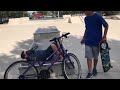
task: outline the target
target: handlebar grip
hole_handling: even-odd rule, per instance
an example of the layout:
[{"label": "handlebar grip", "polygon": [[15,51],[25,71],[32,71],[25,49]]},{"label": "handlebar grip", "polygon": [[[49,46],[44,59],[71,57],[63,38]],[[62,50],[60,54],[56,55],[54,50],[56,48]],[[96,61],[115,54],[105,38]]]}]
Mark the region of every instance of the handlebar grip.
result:
[{"label": "handlebar grip", "polygon": [[71,34],[69,33],[65,33],[67,34],[64,34],[61,36],[67,38],[67,35]]},{"label": "handlebar grip", "polygon": [[60,37],[54,38],[48,41],[50,41],[50,42],[59,40],[60,39],[63,37],[67,38],[67,35],[71,34],[69,32],[65,34],[61,34],[63,35]]},{"label": "handlebar grip", "polygon": [[49,40],[51,42],[54,40]]},{"label": "handlebar grip", "polygon": [[66,36],[70,34],[70,33],[69,32],[64,35]]}]

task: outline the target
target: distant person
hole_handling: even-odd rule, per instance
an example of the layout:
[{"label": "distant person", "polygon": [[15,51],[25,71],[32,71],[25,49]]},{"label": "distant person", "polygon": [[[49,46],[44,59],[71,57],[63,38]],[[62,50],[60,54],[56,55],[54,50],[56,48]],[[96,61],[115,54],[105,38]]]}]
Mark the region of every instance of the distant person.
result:
[{"label": "distant person", "polygon": [[[108,26],[108,24],[100,14],[96,13],[95,13],[92,11],[85,11],[85,16],[86,14],[85,21],[85,25],[86,31],[85,29],[84,35],[81,41],[81,44],[85,44],[85,58],[87,58],[88,72],[87,76],[85,77],[88,78],[92,78],[92,77],[97,75],[97,71],[96,67],[98,62],[99,50],[99,46],[100,42],[106,42],[107,38]],[[104,33],[102,36],[102,24],[104,27]],[[92,60],[94,60],[94,66],[92,66]]]}]

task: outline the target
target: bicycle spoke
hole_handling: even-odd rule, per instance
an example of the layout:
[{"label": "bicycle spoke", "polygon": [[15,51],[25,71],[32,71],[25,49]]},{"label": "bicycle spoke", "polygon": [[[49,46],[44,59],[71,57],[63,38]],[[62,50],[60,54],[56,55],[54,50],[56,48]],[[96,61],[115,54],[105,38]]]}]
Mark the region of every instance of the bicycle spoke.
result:
[{"label": "bicycle spoke", "polygon": [[[13,71],[15,71],[17,75],[19,75],[17,71],[15,70]],[[14,66],[14,68],[15,68],[15,67]]]},{"label": "bicycle spoke", "polygon": [[[65,66],[64,66],[64,74],[65,74],[65,78],[68,78],[68,79],[78,79],[80,77],[81,74],[80,74],[80,71],[79,71],[81,67],[80,66],[79,60],[76,57],[74,54],[71,54],[72,53],[68,54],[68,56],[67,57],[69,56],[69,59],[68,58],[66,58],[66,60],[64,61],[64,64]],[[67,61],[67,64],[66,64]],[[69,64],[67,65],[67,64]],[[69,67],[71,67],[69,68]]]},{"label": "bicycle spoke", "polygon": [[13,76],[16,77],[14,76],[19,76],[19,73],[18,75],[19,72],[17,72],[15,67],[13,67],[13,73],[12,71],[10,75],[13,77]]},{"label": "bicycle spoke", "polygon": [[[37,75],[37,73],[36,68],[27,62],[23,61],[18,61],[16,62],[15,62],[9,66],[7,70],[5,71],[4,78],[7,79],[23,79],[34,78],[38,78]],[[30,66],[29,70],[26,71],[27,67],[23,67],[27,65],[28,65],[28,68]]]}]

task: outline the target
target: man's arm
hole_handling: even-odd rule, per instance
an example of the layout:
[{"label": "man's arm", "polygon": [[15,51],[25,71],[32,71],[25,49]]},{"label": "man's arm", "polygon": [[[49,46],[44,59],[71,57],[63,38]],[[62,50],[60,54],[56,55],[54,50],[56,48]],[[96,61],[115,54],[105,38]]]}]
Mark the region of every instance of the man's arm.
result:
[{"label": "man's arm", "polygon": [[85,42],[86,30],[85,30],[82,40],[81,39],[81,44],[84,44]]},{"label": "man's arm", "polygon": [[86,34],[86,30],[85,28],[83,39],[85,39]]},{"label": "man's arm", "polygon": [[104,34],[102,38],[101,42],[106,42],[107,41],[107,37],[108,27],[105,27],[104,32]]},{"label": "man's arm", "polygon": [[105,27],[104,32],[103,39],[104,37],[107,38],[108,27],[109,26]]},{"label": "man's arm", "polygon": [[[84,33],[82,40],[81,39],[81,44],[84,44],[85,42],[86,30],[87,29],[85,29]],[[85,24],[85,27],[86,28],[86,16],[84,20]]]},{"label": "man's arm", "polygon": [[107,40],[107,34],[109,25],[108,24],[105,20],[101,15],[99,15],[99,19],[100,21],[103,25],[105,29],[104,30],[104,34],[101,41],[103,42]]}]

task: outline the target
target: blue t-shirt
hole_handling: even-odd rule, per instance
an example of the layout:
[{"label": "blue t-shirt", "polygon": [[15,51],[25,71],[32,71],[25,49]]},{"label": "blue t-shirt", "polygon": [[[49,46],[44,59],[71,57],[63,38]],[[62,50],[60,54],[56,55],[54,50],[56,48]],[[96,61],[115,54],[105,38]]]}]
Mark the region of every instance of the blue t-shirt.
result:
[{"label": "blue t-shirt", "polygon": [[86,16],[85,19],[85,25],[86,29],[85,34],[86,32],[85,41],[85,45],[92,46],[99,46],[99,42],[101,41],[102,37],[102,24],[104,27],[108,27],[108,24],[100,14],[96,13],[95,12],[93,16]]},{"label": "blue t-shirt", "polygon": [[35,56],[36,58],[36,59],[40,61],[44,61],[47,57],[46,56],[46,50],[37,50],[29,56],[30,61],[31,60],[34,60]]}]

